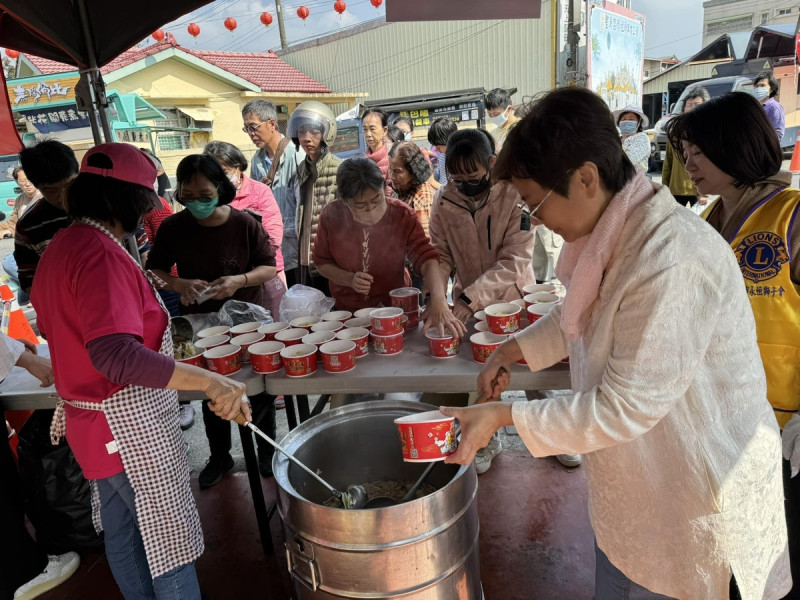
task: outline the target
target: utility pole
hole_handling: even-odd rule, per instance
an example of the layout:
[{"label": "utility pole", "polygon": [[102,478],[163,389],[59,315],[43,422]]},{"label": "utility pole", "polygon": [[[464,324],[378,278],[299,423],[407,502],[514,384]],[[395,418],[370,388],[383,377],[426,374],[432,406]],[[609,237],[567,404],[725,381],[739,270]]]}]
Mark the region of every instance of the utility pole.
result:
[{"label": "utility pole", "polygon": [[288,47],[285,29],[283,10],[282,0],[275,0],[276,10],[278,21],[281,45],[281,49],[285,49]]}]

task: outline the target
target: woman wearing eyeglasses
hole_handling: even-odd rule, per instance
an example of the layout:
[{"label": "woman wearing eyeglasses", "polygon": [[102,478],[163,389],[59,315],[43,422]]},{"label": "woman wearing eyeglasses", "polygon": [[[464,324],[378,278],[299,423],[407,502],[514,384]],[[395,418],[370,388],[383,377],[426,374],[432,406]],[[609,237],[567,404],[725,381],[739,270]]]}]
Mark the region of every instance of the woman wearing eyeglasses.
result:
[{"label": "woman wearing eyeglasses", "polygon": [[483,129],[457,131],[447,142],[446,163],[449,179],[434,200],[430,216],[429,233],[433,245],[439,255],[445,283],[454,271],[453,302],[453,314],[464,323],[475,313],[492,304],[522,298],[522,287],[534,282],[531,260],[534,238],[529,218],[523,211],[520,196],[509,182],[502,182],[492,185],[491,171],[496,161],[494,139]]},{"label": "woman wearing eyeglasses", "polygon": [[499,427],[513,424],[534,457],[576,452],[583,455],[588,485],[589,513],[596,540],[596,600],[728,599],[732,575],[744,600],[783,597],[791,586],[783,498],[780,431],[769,404],[753,314],[736,259],[727,242],[702,220],[678,206],[666,187],[653,184],[625,155],[611,112],[600,97],[583,88],[561,88],[539,99],[509,134],[498,161],[496,175],[511,181],[538,219],[566,239],[556,273],[568,289],[564,303],[501,345],[490,357],[479,376],[477,388],[496,400],[508,385],[510,366],[523,356],[532,371],[547,368],[569,354],[573,395],[528,402],[493,402],[462,409],[442,409],[461,421],[462,437],[457,453],[446,461],[465,465]]}]

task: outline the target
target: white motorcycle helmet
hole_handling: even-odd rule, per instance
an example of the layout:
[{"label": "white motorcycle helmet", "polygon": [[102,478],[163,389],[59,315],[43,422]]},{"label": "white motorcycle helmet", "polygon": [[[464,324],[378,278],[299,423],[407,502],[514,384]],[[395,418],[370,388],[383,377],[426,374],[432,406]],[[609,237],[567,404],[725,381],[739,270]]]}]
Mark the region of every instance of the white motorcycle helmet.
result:
[{"label": "white motorcycle helmet", "polygon": [[320,102],[311,100],[301,103],[292,113],[289,120],[287,128],[287,136],[294,142],[295,146],[299,148],[299,136],[298,131],[303,126],[309,126],[321,130],[322,134],[322,140],[328,147],[332,144],[335,138],[337,130],[336,119],[330,108],[326,105]]}]

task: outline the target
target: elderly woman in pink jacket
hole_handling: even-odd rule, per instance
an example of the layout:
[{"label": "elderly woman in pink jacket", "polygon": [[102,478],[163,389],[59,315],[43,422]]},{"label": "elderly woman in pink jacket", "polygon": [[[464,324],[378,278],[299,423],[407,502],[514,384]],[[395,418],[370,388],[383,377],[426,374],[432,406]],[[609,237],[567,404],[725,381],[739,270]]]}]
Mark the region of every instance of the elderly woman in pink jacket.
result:
[{"label": "elderly woman in pink jacket", "polygon": [[490,402],[471,407],[442,409],[461,421],[462,442],[449,461],[466,465],[499,427],[513,424],[534,457],[576,452],[585,456],[590,518],[596,541],[595,600],[728,599],[733,577],[743,600],[778,599],[791,588],[783,498],[780,430],[766,396],[766,380],[757,342],[755,322],[736,258],[727,242],[702,220],[678,206],[666,187],[652,183],[625,155],[611,112],[600,97],[583,88],[560,88],[539,99],[510,132],[497,162],[496,175],[509,179],[532,211],[530,216],[564,237],[565,243],[556,273],[568,290],[563,304],[502,344],[489,358],[478,379],[478,388],[496,399],[508,384],[511,365],[523,356],[531,370],[542,370],[569,356],[573,395],[527,402]]},{"label": "elderly woman in pink jacket", "polygon": [[277,276],[262,285],[263,305],[270,311],[274,318],[278,320],[280,301],[286,291],[286,281],[281,246],[283,235],[283,221],[279,207],[269,186],[250,178],[244,173],[248,166],[247,159],[237,147],[227,142],[213,141],[205,147],[204,152],[217,160],[236,189],[236,195],[230,206],[239,210],[257,213],[275,251]]}]

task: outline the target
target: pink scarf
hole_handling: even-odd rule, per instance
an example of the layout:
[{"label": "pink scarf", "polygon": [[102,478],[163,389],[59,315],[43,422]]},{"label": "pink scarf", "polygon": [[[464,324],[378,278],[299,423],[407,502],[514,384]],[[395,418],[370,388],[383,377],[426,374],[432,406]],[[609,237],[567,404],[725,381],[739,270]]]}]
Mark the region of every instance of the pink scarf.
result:
[{"label": "pink scarf", "polygon": [[556,267],[556,275],[568,290],[564,302],[561,317],[561,328],[567,340],[575,340],[581,335],[584,325],[584,316],[587,310],[596,299],[613,251],[618,242],[624,226],[631,213],[654,195],[654,186],[642,171],[637,171],[636,176],[617,194],[610,201],[591,233],[573,242],[565,244]]}]

